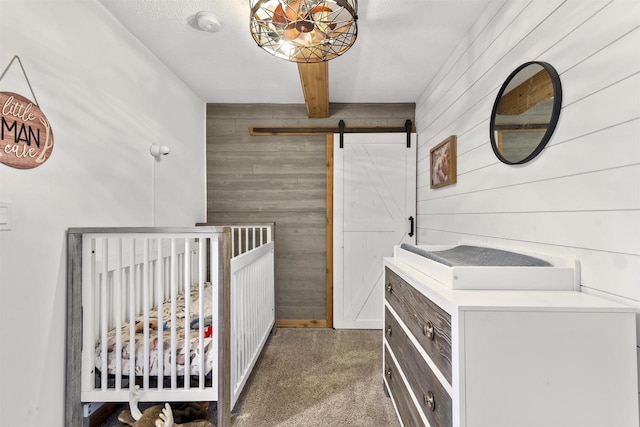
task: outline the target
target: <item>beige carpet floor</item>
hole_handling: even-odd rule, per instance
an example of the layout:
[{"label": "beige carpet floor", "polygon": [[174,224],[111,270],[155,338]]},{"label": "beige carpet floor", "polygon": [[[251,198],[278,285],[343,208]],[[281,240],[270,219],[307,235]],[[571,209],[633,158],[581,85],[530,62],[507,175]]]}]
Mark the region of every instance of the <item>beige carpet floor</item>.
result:
[{"label": "beige carpet floor", "polygon": [[374,427],[398,426],[391,400],[384,395],[382,384],[382,340],[381,331],[368,331],[317,329],[280,329],[270,339],[247,385],[248,389],[236,406],[237,414],[233,425],[240,427],[258,426],[263,427],[361,426]]},{"label": "beige carpet floor", "polygon": [[[281,328],[270,337],[233,412],[233,427],[399,427],[391,400],[383,393],[382,378],[382,331],[317,329],[291,329]],[[111,418],[103,426],[119,425]],[[212,410],[210,419],[215,420],[215,415]]]}]

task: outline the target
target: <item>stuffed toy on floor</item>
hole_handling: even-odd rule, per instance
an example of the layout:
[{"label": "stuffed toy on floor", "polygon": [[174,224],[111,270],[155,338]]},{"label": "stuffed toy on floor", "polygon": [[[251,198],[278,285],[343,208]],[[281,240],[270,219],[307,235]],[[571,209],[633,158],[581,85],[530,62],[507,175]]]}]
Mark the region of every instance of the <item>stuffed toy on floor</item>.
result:
[{"label": "stuffed toy on floor", "polygon": [[138,404],[140,397],[139,386],[130,389],[130,400],[129,402],[130,410],[123,410],[117,419],[126,425],[135,427],[215,427],[215,425],[206,419],[208,416],[209,402],[186,402],[174,404],[175,410],[167,403],[164,405],[154,405],[147,408],[142,412],[138,409]]},{"label": "stuffed toy on floor", "polygon": [[159,419],[155,421],[155,427],[215,427],[215,425],[209,421],[205,420],[201,420],[191,421],[186,423],[180,424],[174,423],[173,415],[171,407],[167,402],[163,409],[161,414],[159,414]]}]

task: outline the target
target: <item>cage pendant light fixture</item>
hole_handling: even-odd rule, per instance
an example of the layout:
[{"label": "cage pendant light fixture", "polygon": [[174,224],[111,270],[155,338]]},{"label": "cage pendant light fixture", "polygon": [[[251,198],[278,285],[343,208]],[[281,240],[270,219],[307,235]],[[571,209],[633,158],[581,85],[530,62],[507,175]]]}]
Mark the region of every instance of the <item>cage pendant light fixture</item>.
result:
[{"label": "cage pendant light fixture", "polygon": [[251,0],[250,32],[259,47],[276,56],[290,61],[302,63],[313,63],[327,61],[341,55],[351,47],[357,38],[357,0]]}]

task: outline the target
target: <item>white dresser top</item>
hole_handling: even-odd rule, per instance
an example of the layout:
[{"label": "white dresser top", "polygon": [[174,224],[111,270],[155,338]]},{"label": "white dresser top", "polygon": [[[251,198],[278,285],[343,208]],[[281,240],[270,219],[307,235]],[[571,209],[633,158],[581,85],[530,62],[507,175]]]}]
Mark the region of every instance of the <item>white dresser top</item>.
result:
[{"label": "white dresser top", "polygon": [[457,310],[503,310],[528,308],[532,311],[582,311],[595,312],[600,311],[613,312],[626,312],[635,313],[634,308],[585,293],[574,291],[502,290],[454,290],[435,280],[431,277],[422,273],[408,264],[389,257],[384,259],[385,266],[391,267],[395,272],[413,285],[416,289],[446,310],[451,313]]}]

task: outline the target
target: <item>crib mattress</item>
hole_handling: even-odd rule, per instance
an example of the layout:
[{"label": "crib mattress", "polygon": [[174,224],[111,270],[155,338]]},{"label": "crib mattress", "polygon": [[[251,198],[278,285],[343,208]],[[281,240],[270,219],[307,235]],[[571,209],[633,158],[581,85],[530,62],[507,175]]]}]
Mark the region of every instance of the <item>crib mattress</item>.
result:
[{"label": "crib mattress", "polygon": [[[185,317],[185,294],[181,293],[176,298],[176,323],[175,328],[171,321],[171,304],[167,301],[162,305],[163,316],[163,324],[155,325],[158,315],[158,309],[149,310],[150,325],[149,330],[149,375],[155,376],[159,374],[158,364],[159,360],[159,329],[161,330],[163,362],[162,376],[172,375],[171,368],[173,357],[171,345],[171,338],[174,328],[176,337],[176,374],[180,376],[185,375],[185,367],[187,359],[185,343],[189,342],[190,375],[199,375],[201,371],[199,340],[201,335],[205,335],[204,346],[205,375],[210,373],[213,361],[217,353],[211,336],[205,336],[211,333],[211,329],[204,328],[200,330],[197,325],[189,328],[189,337],[186,336]],[[143,327],[144,317],[141,315],[136,318],[135,346],[135,358],[132,358],[130,346],[130,323],[121,326],[121,375],[128,376],[132,365],[134,366],[134,375],[139,376],[144,375],[144,336]],[[108,374],[115,375],[117,362],[116,353],[117,327],[107,333],[107,368]],[[190,293],[190,312],[195,314],[190,315],[188,320],[189,324],[198,318],[198,289],[194,288]],[[204,293],[204,317],[210,316],[212,312],[211,301],[211,285],[206,283]],[[95,365],[98,370],[102,369],[102,344],[99,338],[95,347]]]}]

